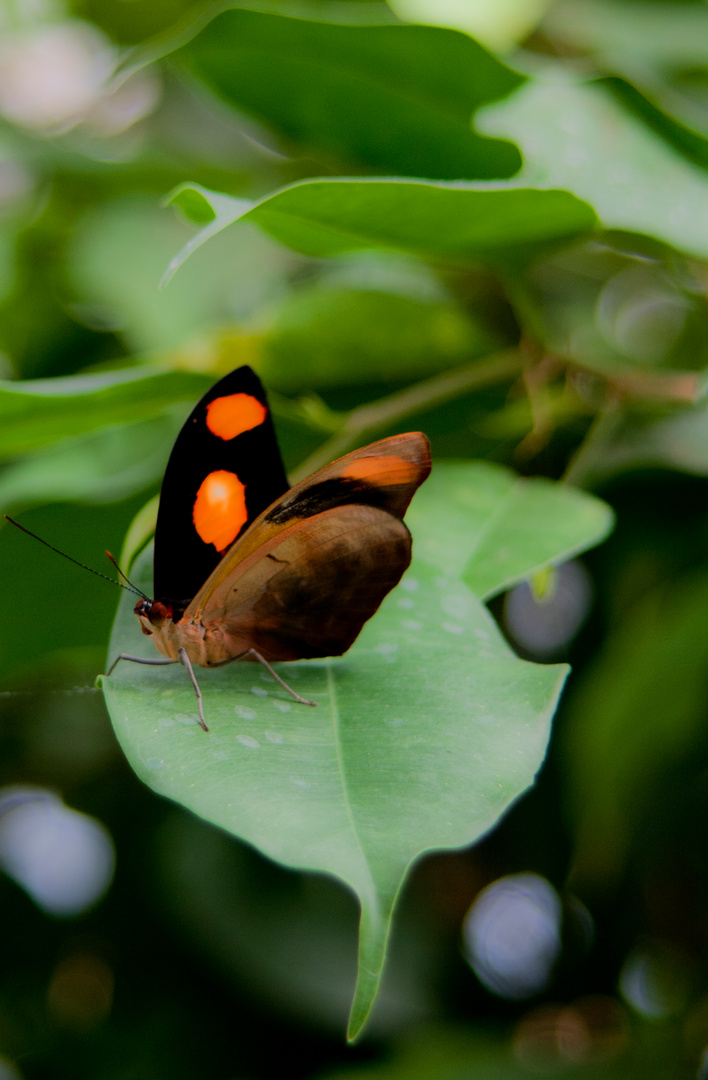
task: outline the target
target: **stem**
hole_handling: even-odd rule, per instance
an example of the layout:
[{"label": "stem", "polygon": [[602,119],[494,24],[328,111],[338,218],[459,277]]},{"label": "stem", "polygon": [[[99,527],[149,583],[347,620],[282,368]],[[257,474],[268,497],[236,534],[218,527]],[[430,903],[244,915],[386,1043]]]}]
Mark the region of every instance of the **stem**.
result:
[{"label": "stem", "polygon": [[606,446],[617,429],[624,413],[621,403],[617,396],[613,396],[597,414],[585,438],[572,457],[561,479],[563,483],[578,487],[582,487],[591,479],[594,465],[600,456],[602,448]]},{"label": "stem", "polygon": [[346,453],[367,438],[378,431],[397,424],[410,416],[442,404],[464,393],[514,378],[523,370],[524,360],[518,349],[509,349],[468,365],[448,371],[372,403],[359,407],[350,413],[339,432],[323,443],[295,472],[294,483]]}]

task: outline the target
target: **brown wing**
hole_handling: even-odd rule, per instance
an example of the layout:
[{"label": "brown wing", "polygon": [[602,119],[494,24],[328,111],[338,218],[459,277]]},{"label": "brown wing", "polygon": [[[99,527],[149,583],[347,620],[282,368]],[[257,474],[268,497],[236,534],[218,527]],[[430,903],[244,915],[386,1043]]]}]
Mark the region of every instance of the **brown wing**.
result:
[{"label": "brown wing", "polygon": [[429,474],[431,468],[429,443],[424,433],[412,432],[374,442],[335,461],[299,482],[264,511],[246,532],[229,550],[185,611],[184,620],[201,618],[221,603],[216,596],[238,567],[295,524],[319,517],[326,511],[352,504],[380,509],[398,520],[402,519],[416,490]]},{"label": "brown wing", "polygon": [[209,638],[221,639],[226,654],[235,657],[253,646],[269,660],[287,660],[343,654],[351,645],[364,625],[409,565],[411,556],[411,537],[405,525],[395,516],[374,506],[352,504],[337,507],[290,525],[240,564],[211,594],[209,605],[201,620]]}]

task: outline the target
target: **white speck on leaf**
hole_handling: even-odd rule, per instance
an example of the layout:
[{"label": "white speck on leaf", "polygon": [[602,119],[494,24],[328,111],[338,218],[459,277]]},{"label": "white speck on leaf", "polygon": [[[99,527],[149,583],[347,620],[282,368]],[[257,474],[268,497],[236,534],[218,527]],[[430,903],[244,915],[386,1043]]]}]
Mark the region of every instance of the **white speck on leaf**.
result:
[{"label": "white speck on leaf", "polygon": [[256,749],[260,748],[259,742],[251,736],[243,734],[238,734],[236,737],[237,741],[242,745],[248,748]]}]

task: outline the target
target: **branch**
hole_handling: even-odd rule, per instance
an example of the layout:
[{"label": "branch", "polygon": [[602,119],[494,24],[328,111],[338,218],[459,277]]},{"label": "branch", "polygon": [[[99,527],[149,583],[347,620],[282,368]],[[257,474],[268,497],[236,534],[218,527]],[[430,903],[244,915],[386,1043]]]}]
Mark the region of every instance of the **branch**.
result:
[{"label": "branch", "polygon": [[468,365],[448,371],[372,403],[354,409],[347,417],[341,429],[323,444],[297,468],[292,479],[294,483],[346,453],[379,431],[398,424],[408,417],[445,403],[463,393],[512,379],[522,372],[525,360],[517,349],[509,349]]}]

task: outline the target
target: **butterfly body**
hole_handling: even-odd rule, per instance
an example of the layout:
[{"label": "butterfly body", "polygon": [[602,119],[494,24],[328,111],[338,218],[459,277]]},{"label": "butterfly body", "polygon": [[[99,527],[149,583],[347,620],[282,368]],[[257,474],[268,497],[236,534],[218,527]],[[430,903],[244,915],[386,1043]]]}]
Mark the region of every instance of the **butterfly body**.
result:
[{"label": "butterfly body", "polygon": [[411,557],[411,536],[402,519],[413,495],[430,471],[429,443],[422,433],[409,433],[384,439],[350,453],[288,488],[263,388],[250,368],[240,368],[226,376],[198,403],[178,436],[163,482],[156,532],[154,564],[155,600],[141,599],[134,609],[140,623],[166,661],[186,663],[199,697],[191,665],[216,667],[241,658],[266,662],[343,655],[408,567]]}]

